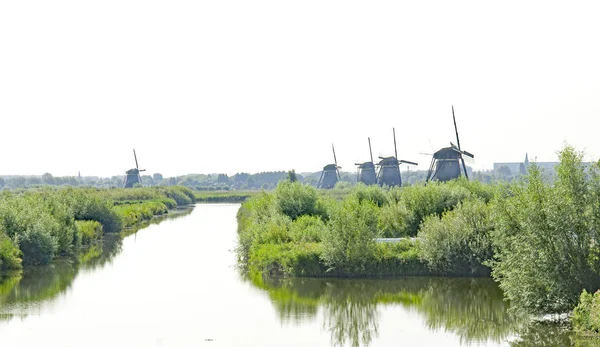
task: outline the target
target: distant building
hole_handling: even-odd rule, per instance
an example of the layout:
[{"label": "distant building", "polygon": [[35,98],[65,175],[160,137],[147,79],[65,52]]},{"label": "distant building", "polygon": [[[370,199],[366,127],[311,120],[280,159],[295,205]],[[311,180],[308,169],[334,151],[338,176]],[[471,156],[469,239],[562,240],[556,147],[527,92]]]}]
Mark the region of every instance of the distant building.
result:
[{"label": "distant building", "polygon": [[[528,154],[526,153],[524,162],[510,162],[494,163],[493,166],[494,171],[499,171],[501,167],[506,167],[511,170],[511,175],[518,175],[519,173],[523,173],[523,167],[526,169],[529,164]],[[558,162],[535,162],[536,165],[543,170],[548,171],[554,171],[555,166],[559,164]]]}]

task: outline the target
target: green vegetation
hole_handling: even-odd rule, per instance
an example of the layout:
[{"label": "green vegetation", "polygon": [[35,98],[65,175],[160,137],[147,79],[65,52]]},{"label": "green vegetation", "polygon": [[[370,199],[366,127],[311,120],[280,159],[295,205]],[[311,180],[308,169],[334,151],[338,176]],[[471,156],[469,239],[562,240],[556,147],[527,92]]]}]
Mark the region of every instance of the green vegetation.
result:
[{"label": "green vegetation", "polygon": [[192,190],[184,187],[161,187],[126,189],[69,188],[35,189],[15,192],[5,191],[0,194],[0,273],[21,269],[23,265],[41,265],[48,264],[58,256],[75,256],[81,251],[94,246],[100,239],[104,233],[114,233],[168,212],[168,208],[190,204],[196,200]]},{"label": "green vegetation", "polygon": [[199,203],[240,203],[245,201],[251,197],[260,193],[256,191],[194,191],[195,201]]},{"label": "green vegetation", "polygon": [[[586,165],[582,162],[583,154],[566,145],[559,153],[560,163],[556,169],[556,176],[550,179],[534,165],[528,167],[528,174],[510,183],[488,184],[460,179],[444,183],[433,183],[391,189],[358,185],[354,187],[319,192],[299,182],[282,181],[273,192],[264,192],[248,200],[239,211],[239,257],[252,273],[268,273],[289,276],[337,276],[346,277],[365,276],[374,277],[406,275],[493,276],[514,308],[535,314],[568,312],[574,308],[582,291],[594,292],[600,288],[600,164]],[[376,243],[379,237],[404,238],[400,243]]]},{"label": "green vegetation", "polygon": [[[238,254],[251,271],[298,276],[341,276],[345,277],[415,275],[448,272],[427,263],[428,258],[419,254],[418,242],[407,240],[397,243],[376,243],[374,239],[382,236],[401,237],[416,234],[419,225],[429,216],[440,218],[443,213],[457,206],[464,200],[481,200],[482,209],[498,189],[494,186],[485,186],[479,183],[460,180],[447,184],[432,184],[425,186],[389,190],[361,185],[349,190],[329,190],[341,195],[322,194],[312,187],[303,185],[298,182],[282,181],[273,192],[264,192],[250,199],[243,205],[238,214],[239,241]],[[472,275],[474,271],[471,267],[457,266],[452,269],[452,275]]]}]

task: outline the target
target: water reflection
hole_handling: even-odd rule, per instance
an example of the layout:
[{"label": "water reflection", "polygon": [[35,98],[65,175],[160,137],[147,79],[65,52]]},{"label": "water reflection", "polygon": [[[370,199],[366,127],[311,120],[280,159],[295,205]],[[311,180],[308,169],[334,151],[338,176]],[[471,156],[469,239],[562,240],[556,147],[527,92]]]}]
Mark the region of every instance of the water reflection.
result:
[{"label": "water reflection", "polygon": [[442,329],[456,334],[464,344],[487,341],[501,342],[514,335],[524,321],[509,312],[509,307],[497,285],[492,280],[483,278],[428,278],[412,277],[389,280],[361,279],[278,279],[254,275],[247,277],[253,284],[267,291],[282,321],[298,321],[314,318],[318,309],[322,309],[324,316],[324,328],[330,332],[333,343],[339,345],[368,345],[378,334],[379,308],[385,305],[399,305],[409,310],[418,312],[423,318],[428,328],[432,330]]},{"label": "water reflection", "polygon": [[40,305],[48,303],[68,291],[73,281],[81,270],[90,270],[105,266],[111,263],[115,256],[121,252],[123,238],[133,234],[151,224],[159,223],[165,220],[185,216],[193,210],[189,208],[170,215],[161,216],[131,229],[126,230],[120,234],[106,234],[102,240],[91,246],[75,258],[61,259],[50,265],[26,268],[22,273],[13,273],[0,279],[0,321],[10,320],[16,317],[25,317],[27,312]]}]

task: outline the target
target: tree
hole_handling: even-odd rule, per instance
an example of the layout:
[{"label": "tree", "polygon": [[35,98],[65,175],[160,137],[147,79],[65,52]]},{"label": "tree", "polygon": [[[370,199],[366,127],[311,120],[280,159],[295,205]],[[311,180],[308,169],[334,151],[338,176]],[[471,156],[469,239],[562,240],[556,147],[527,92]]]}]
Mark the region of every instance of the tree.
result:
[{"label": "tree", "polygon": [[217,179],[217,183],[220,184],[229,184],[229,178],[227,174],[218,174]]},{"label": "tree", "polygon": [[43,183],[46,184],[50,185],[54,185],[55,184],[55,180],[51,173],[44,173],[41,178]]},{"label": "tree", "polygon": [[295,170],[291,170],[289,171],[288,172],[288,178],[290,182],[297,182],[298,180],[297,176],[296,175]]},{"label": "tree", "polygon": [[537,313],[560,313],[573,309],[583,288],[592,293],[600,287],[599,249],[600,211],[600,172],[597,165],[588,173],[591,180],[586,179],[585,167],[582,162],[583,153],[575,151],[574,147],[567,146],[559,152],[560,163],[557,167],[557,176],[553,186],[545,181],[538,167],[531,165],[525,183],[521,186],[515,186],[506,196],[496,200],[495,217],[496,228],[492,237],[496,251],[492,274],[513,305]]},{"label": "tree", "polygon": [[159,173],[154,173],[152,176],[153,180],[158,184],[158,183],[162,182],[163,178],[163,175]]},{"label": "tree", "polygon": [[512,174],[512,172],[508,166],[504,165],[497,169],[498,173],[504,178],[507,178],[511,176]]}]

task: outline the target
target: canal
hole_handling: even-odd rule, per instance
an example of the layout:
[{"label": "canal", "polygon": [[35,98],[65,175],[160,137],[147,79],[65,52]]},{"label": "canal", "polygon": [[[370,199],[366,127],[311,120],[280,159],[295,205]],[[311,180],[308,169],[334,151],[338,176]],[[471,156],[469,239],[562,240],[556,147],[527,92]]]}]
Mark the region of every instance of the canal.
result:
[{"label": "canal", "polygon": [[496,284],[489,279],[453,278],[345,279],[276,279],[242,274],[236,266],[236,215],[239,204],[197,205],[191,212],[150,225],[124,238],[108,235],[103,242],[75,260],[62,260],[51,266],[28,269],[20,276],[6,278],[0,284],[0,346],[316,346],[343,345],[352,346],[564,346],[570,344],[570,337],[564,329],[554,324],[532,324],[511,314]]}]

